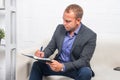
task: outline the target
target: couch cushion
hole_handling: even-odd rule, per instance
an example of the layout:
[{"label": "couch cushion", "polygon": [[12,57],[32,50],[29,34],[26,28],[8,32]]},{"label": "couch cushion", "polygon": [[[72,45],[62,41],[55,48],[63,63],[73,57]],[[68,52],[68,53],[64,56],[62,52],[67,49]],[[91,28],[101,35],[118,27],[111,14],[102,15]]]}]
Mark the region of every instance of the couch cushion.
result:
[{"label": "couch cushion", "polygon": [[61,76],[56,75],[52,76],[48,76],[43,78],[43,80],[75,80],[73,79],[65,76]]}]

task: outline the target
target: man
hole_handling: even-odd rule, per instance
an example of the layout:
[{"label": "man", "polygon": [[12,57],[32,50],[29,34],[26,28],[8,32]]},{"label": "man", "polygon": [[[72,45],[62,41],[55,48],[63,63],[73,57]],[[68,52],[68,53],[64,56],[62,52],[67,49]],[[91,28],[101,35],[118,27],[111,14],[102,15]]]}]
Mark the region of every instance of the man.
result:
[{"label": "man", "polygon": [[58,53],[52,61],[52,63],[47,62],[45,63],[40,62],[38,61],[34,62],[31,72],[30,79],[28,80],[42,80],[42,76],[55,75],[62,75],[70,77],[76,80],[91,80],[91,78],[94,74],[90,66],[90,61],[95,49],[96,43],[96,33],[95,33],[91,30],[81,23],[81,21],[83,14],[83,10],[79,5],[75,4],[70,4],[65,10],[63,16],[63,24],[58,25],[55,31],[51,40],[47,46],[44,50],[43,52],[38,50],[36,51],[35,55],[38,57],[43,57],[47,58],[53,54],[56,49],[58,49]]}]

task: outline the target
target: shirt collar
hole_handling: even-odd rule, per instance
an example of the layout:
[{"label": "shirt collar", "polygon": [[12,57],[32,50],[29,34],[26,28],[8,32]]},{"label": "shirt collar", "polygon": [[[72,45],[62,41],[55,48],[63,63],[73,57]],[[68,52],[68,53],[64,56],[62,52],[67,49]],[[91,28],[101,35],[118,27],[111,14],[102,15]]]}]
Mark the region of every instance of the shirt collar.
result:
[{"label": "shirt collar", "polygon": [[78,25],[78,27],[75,31],[74,33],[75,35],[78,34],[79,31],[81,27],[81,23],[79,27]]}]

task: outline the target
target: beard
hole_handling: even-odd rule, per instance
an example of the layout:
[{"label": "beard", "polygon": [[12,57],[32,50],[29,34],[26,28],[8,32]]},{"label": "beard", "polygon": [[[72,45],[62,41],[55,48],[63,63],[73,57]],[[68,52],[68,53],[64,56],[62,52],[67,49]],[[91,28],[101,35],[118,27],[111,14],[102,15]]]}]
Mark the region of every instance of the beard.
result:
[{"label": "beard", "polygon": [[71,32],[73,32],[77,29],[74,27],[65,27],[66,31]]}]

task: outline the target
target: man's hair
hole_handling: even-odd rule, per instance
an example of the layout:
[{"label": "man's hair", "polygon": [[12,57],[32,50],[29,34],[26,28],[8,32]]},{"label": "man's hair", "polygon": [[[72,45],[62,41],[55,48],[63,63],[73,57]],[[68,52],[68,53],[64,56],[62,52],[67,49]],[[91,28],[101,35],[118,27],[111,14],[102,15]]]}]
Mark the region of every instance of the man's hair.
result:
[{"label": "man's hair", "polygon": [[69,13],[71,11],[75,14],[76,18],[82,18],[83,14],[83,10],[79,5],[75,4],[72,4],[68,6],[65,10],[65,12]]}]

